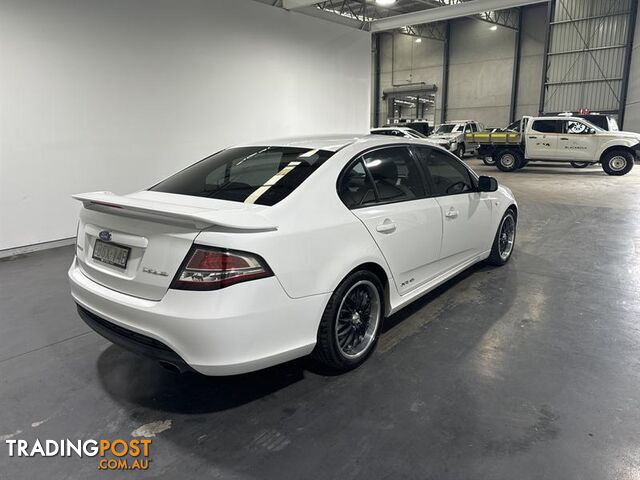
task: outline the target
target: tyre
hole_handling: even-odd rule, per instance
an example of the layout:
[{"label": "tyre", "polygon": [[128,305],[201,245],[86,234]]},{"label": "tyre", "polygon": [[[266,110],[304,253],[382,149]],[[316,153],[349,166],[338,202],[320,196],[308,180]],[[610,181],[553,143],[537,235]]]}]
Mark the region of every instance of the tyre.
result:
[{"label": "tyre", "polygon": [[464,144],[462,144],[458,146],[456,150],[456,156],[457,156],[461,159],[462,159],[465,153],[465,148]]},{"label": "tyre", "polygon": [[523,160],[522,154],[515,150],[503,150],[497,153],[495,164],[499,170],[506,172],[511,172],[517,170],[521,164]]},{"label": "tyre", "polygon": [[490,255],[487,259],[487,263],[497,266],[504,265],[510,259],[515,243],[517,220],[514,209],[508,209],[502,218],[495,236]]},{"label": "tyre", "polygon": [[601,159],[602,169],[609,175],[619,176],[624,175],[633,169],[634,159],[634,155],[627,150],[615,149],[605,153]]},{"label": "tyre", "polygon": [[383,293],[382,285],[378,277],[369,271],[363,270],[350,274],[336,289],[330,298],[321,319],[318,334],[317,344],[312,355],[319,361],[329,367],[336,370],[345,371],[355,368],[365,361],[374,349],[377,342],[382,323],[384,310]]},{"label": "tyre", "polygon": [[492,166],[496,164],[495,159],[494,161],[493,157],[483,157],[482,160],[485,165]]},{"label": "tyre", "polygon": [[585,168],[591,164],[588,162],[577,162],[573,161],[569,163],[571,164],[571,166],[578,169]]}]

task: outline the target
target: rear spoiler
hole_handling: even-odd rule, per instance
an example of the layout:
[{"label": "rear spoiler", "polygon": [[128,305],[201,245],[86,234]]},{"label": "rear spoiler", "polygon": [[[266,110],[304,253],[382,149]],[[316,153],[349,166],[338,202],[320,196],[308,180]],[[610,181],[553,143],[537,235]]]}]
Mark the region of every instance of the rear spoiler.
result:
[{"label": "rear spoiler", "polygon": [[72,198],[81,201],[84,207],[92,210],[107,211],[107,209],[121,209],[117,212],[123,215],[144,218],[152,217],[157,220],[163,220],[190,224],[199,229],[203,229],[213,226],[219,226],[234,229],[264,231],[277,230],[277,226],[271,223],[259,213],[245,210],[223,211],[192,206],[177,205],[169,203],[146,200],[118,195],[111,192],[100,191],[73,195]]}]

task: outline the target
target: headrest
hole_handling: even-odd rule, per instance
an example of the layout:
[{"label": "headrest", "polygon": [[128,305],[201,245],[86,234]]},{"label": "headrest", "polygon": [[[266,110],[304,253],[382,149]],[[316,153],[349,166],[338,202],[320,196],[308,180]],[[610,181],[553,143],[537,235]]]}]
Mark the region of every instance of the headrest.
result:
[{"label": "headrest", "polygon": [[394,184],[398,178],[398,170],[394,160],[383,157],[382,158],[376,159],[368,163],[367,165],[375,181],[376,180],[385,180]]}]

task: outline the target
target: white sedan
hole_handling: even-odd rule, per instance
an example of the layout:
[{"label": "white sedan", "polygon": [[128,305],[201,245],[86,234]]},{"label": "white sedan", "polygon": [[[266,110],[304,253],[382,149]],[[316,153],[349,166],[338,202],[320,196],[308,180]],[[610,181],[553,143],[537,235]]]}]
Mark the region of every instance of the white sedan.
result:
[{"label": "white sedan", "polygon": [[512,192],[489,177],[479,177],[451,153],[418,140],[370,135],[290,139],[226,149],[202,160],[146,190],[122,196],[107,191],[74,195],[82,202],[75,257],[68,274],[72,293],[83,321],[112,342],[159,360],[164,366],[179,371],[192,370],[209,375],[228,375],[256,370],[313,353],[315,357],[335,369],[346,370],[361,364],[374,349],[384,319],[475,263],[484,260],[498,266],[508,261],[513,251],[518,211]]}]

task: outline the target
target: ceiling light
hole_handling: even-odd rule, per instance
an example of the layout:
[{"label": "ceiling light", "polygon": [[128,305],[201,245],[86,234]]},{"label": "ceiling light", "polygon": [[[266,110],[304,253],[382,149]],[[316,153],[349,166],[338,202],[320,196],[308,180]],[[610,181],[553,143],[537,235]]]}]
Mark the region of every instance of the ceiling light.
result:
[{"label": "ceiling light", "polygon": [[498,25],[494,25],[490,27],[491,32],[492,31],[496,31],[498,27],[496,26]]},{"label": "ceiling light", "polygon": [[417,43],[421,43],[422,41],[422,39],[420,38],[418,38],[414,41]]},{"label": "ceiling light", "polygon": [[393,4],[396,3],[396,0],[375,0],[375,3],[382,6],[388,6]]}]

